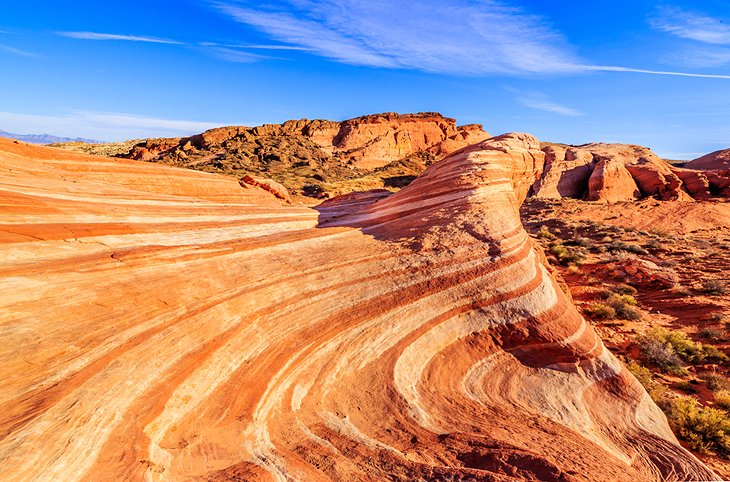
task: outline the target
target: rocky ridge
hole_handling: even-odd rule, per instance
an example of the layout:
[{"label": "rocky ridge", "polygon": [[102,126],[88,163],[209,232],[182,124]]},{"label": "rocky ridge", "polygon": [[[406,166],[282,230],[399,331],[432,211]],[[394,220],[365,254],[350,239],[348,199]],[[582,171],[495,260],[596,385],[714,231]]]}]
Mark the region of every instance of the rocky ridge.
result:
[{"label": "rocky ridge", "polygon": [[713,152],[693,160],[686,164],[685,167],[698,170],[726,170],[730,169],[730,148]]},{"label": "rocky ridge", "polygon": [[234,126],[215,128],[198,135],[183,138],[147,139],[135,145],[121,157],[155,162],[242,177],[246,175],[270,178],[284,185],[292,194],[320,198],[336,194],[371,188],[401,187],[409,182],[432,162],[468,145],[481,141],[489,137],[479,124],[457,126],[455,120],[436,113],[402,114],[386,113],[359,117],[341,122],[303,119],[252,127]]}]

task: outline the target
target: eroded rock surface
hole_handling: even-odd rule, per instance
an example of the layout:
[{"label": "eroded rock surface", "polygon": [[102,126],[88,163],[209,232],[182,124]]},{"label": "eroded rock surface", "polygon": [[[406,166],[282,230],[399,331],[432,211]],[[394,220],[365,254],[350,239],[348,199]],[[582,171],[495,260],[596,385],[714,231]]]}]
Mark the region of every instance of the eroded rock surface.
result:
[{"label": "eroded rock surface", "polygon": [[726,170],[730,169],[730,149],[725,149],[716,151],[700,157],[686,164],[684,166],[691,169],[704,170]]},{"label": "eroded rock surface", "polygon": [[701,171],[674,166],[660,158],[647,148],[633,145],[596,143],[579,146],[569,146],[550,144],[543,146],[546,156],[546,170],[531,189],[536,197],[548,199],[573,198],[604,202],[626,202],[649,197],[665,201],[691,201],[695,199],[706,199],[714,196],[730,197],[730,170]]},{"label": "eroded rock surface", "polygon": [[0,457],[7,480],[535,480],[584,481],[704,480],[716,477],[676,442],[659,410],[638,383],[608,351],[549,274],[521,224],[517,208],[542,170],[543,156],[536,138],[512,133],[474,145],[433,165],[396,195],[382,190],[334,198],[313,209],[285,206],[265,189],[244,189],[233,179],[146,163],[70,154],[0,142],[0,321],[4,338],[0,350]]}]

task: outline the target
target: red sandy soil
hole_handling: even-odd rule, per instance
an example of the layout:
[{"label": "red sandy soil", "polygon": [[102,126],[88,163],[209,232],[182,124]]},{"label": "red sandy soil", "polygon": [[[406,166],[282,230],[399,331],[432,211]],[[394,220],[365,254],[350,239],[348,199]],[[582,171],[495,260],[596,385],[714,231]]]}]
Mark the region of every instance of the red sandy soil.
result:
[{"label": "red sandy soil", "polygon": [[[561,275],[578,306],[585,306],[600,301],[600,293],[628,280],[614,275],[615,264],[609,261],[618,254],[599,251],[617,241],[645,248],[647,253],[632,256],[653,261],[676,273],[680,289],[648,284],[636,284],[638,307],[643,317],[638,321],[613,320],[593,322],[600,336],[613,352],[641,361],[635,342],[637,335],[656,326],[685,332],[694,340],[714,346],[726,353],[729,349],[726,324],[730,319],[730,295],[705,295],[702,284],[711,281],[728,284],[730,276],[730,202],[722,201],[688,202],[662,202],[651,200],[633,203],[601,204],[573,200],[551,201],[531,200],[522,209],[523,220],[534,234],[544,225],[562,241],[589,239],[599,248],[586,251],[587,256],[578,268],[565,266],[555,262],[554,267]],[[690,382],[695,393],[688,393],[704,405],[715,406],[713,392],[706,387],[703,377],[709,374],[727,377],[730,371],[727,363],[688,366],[688,375],[683,377],[655,371],[656,380],[670,389],[670,393],[689,395],[678,387],[683,382]],[[707,454],[697,455],[725,478],[730,478],[730,460]],[[708,327],[721,334],[719,339],[705,339],[702,334]],[[555,241],[540,239],[546,247]]]}]

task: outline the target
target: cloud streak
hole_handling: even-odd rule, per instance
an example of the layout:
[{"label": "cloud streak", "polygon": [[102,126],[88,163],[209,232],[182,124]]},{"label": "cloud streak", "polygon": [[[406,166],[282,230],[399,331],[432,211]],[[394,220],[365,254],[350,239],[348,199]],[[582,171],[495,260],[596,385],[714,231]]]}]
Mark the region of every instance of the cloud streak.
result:
[{"label": "cloud streak", "polygon": [[396,2],[381,0],[295,0],[283,9],[252,8],[234,3],[215,3],[217,9],[234,20],[254,27],[281,43],[306,49],[317,55],[347,64],[374,67],[415,69],[439,73],[455,73],[473,75],[496,74],[540,74],[575,71],[579,63],[565,40],[542,18],[491,0],[468,2],[461,0],[426,0],[412,3],[406,8]]},{"label": "cloud streak", "polygon": [[0,45],[0,51],[1,51],[15,55],[31,58],[37,58],[41,56],[36,53],[23,50],[12,47],[5,45]]},{"label": "cloud streak", "polygon": [[560,115],[562,116],[575,117],[583,116],[584,113],[572,108],[559,104],[538,96],[531,97],[523,97],[518,99],[521,104],[529,108],[543,111]]},{"label": "cloud streak", "polygon": [[105,33],[82,31],[62,31],[55,34],[69,38],[84,40],[109,41],[122,41],[139,42],[165,44],[178,45],[183,45],[183,43],[175,40],[154,37],[133,35]]},{"label": "cloud streak", "polygon": [[712,79],[730,79],[730,75],[716,74],[691,73],[670,71],[661,71],[641,69],[617,66],[585,65],[580,67],[587,71],[610,72],[636,73],[643,74],[669,76]]},{"label": "cloud streak", "polygon": [[[493,75],[524,76],[548,74],[577,74],[593,72],[614,72],[713,79],[729,79],[727,75],[680,72],[607,65],[594,65],[577,56],[568,42],[543,18],[495,0],[470,1],[466,0],[424,0],[410,4],[408,9],[389,0],[286,0],[277,7],[251,7],[244,4],[219,1],[212,4],[222,13],[236,21],[253,27],[293,50],[303,50],[344,64],[382,68],[409,69],[437,73],[482,76]],[[654,20],[657,28],[708,42],[723,43],[728,27],[715,19],[682,12],[677,25],[668,23],[674,10],[660,10],[664,16]]]},{"label": "cloud streak", "polygon": [[107,140],[119,140],[135,138],[190,135],[224,124],[219,123],[159,118],[123,113],[114,113],[87,111],[76,111],[68,114],[58,115],[43,115],[23,114],[8,112],[0,112],[0,128],[13,132],[48,133],[63,137],[83,137]]},{"label": "cloud streak", "polygon": [[658,30],[671,34],[678,37],[716,45],[730,45],[730,26],[720,19],[670,6],[659,7],[656,15],[650,19],[651,26]]}]

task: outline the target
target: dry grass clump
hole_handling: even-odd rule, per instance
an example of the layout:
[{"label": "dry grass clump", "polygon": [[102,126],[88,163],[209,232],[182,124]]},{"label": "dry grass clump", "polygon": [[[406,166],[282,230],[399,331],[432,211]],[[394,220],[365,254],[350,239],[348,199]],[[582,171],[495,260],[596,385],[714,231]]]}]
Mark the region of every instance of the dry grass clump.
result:
[{"label": "dry grass clump", "polygon": [[725,330],[718,328],[711,327],[707,327],[702,329],[697,333],[700,337],[705,339],[717,342],[724,341],[726,337],[725,336]]},{"label": "dry grass clump", "polygon": [[592,303],[587,306],[583,308],[583,312],[587,314],[591,319],[598,320],[612,320],[616,318],[616,310],[610,306],[603,303]]},{"label": "dry grass clump", "polygon": [[716,280],[707,280],[702,282],[701,287],[702,292],[705,294],[714,296],[727,294],[728,290],[726,284],[720,281]]},{"label": "dry grass clump", "polygon": [[684,285],[676,284],[676,285],[672,287],[669,291],[674,294],[681,297],[685,297],[692,296],[692,290]]}]

